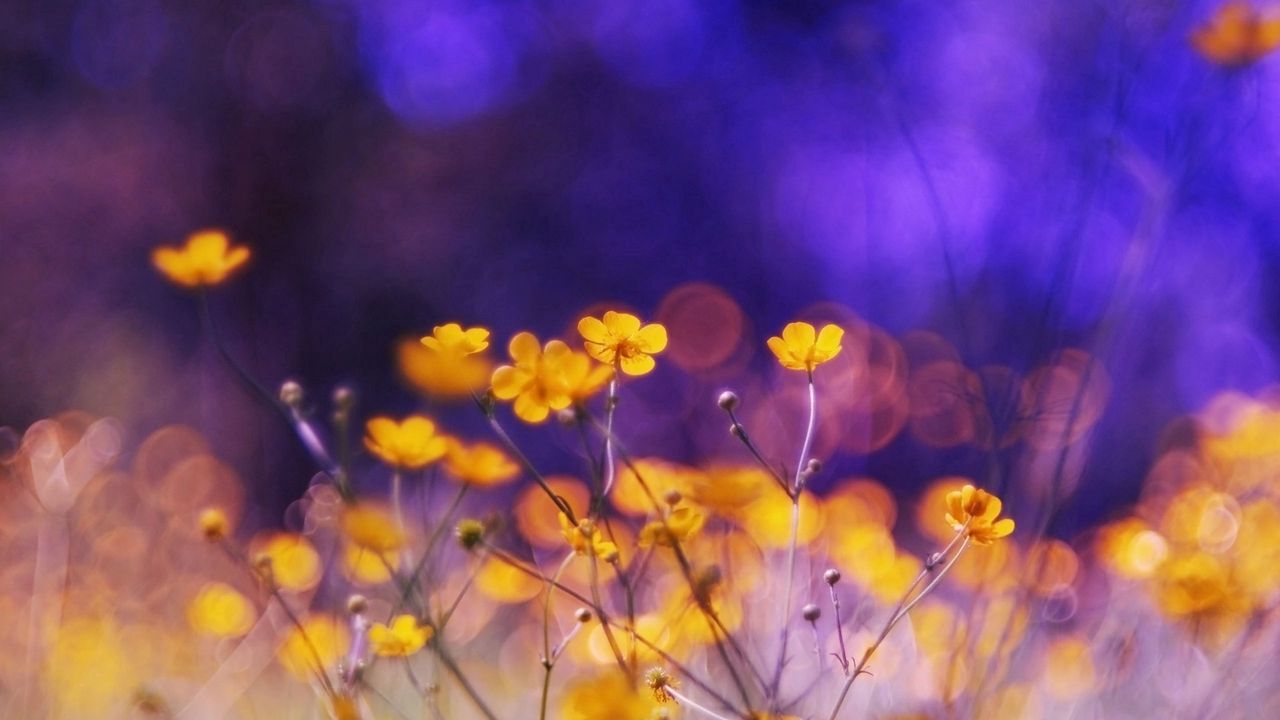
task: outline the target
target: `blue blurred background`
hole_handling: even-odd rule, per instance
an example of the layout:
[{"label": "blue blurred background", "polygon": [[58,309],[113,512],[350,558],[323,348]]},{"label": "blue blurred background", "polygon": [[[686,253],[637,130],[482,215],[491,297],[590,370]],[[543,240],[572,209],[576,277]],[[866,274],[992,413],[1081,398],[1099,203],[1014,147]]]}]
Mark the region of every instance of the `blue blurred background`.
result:
[{"label": "blue blurred background", "polygon": [[[280,422],[240,395],[200,332],[194,303],[151,271],[148,252],[203,226],[222,226],[256,252],[250,271],[214,296],[214,312],[235,353],[266,384],[299,377],[323,419],[330,387],[348,382],[360,392],[363,411],[407,412],[423,404],[395,375],[393,343],[451,319],[493,327],[499,343],[517,329],[560,334],[586,309],[615,302],[652,316],[671,291],[695,280],[714,284],[736,303],[750,355],[738,370],[687,377],[669,367],[630,391],[670,432],[633,427],[639,451],[699,455],[660,409],[678,403],[681,422],[725,424],[711,405],[718,387],[768,372],[762,340],[817,301],[837,301],[896,338],[924,329],[945,338],[966,365],[1025,376],[1067,347],[1083,348],[1104,366],[1111,389],[1081,470],[1084,491],[1058,521],[1063,532],[1108,515],[1133,498],[1169,424],[1225,388],[1255,392],[1275,381],[1280,305],[1279,179],[1280,73],[1273,60],[1227,69],[1200,58],[1187,38],[1220,4],[1156,0],[1009,2],[735,2],[728,0],[183,1],[85,0],[78,2],[4,2],[0,15],[0,424],[18,428],[68,406],[122,418],[138,437],[173,421],[198,425],[247,477],[259,503],[278,510],[306,484],[312,471]],[[983,450],[931,446],[902,431],[875,453],[834,452],[833,474],[871,473],[906,495],[937,474],[983,475]],[[464,432],[479,434],[479,417],[467,407],[427,407]],[[568,471],[576,461],[551,447],[542,461]]]}]

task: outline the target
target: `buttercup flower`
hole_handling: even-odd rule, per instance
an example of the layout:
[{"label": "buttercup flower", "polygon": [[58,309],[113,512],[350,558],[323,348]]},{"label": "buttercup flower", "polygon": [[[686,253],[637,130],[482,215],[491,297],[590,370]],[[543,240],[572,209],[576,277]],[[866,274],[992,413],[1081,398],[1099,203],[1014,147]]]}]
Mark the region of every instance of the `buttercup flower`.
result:
[{"label": "buttercup flower", "polygon": [[513,410],[519,418],[530,423],[541,423],[554,410],[562,410],[597,393],[612,377],[612,369],[604,366],[594,366],[588,356],[573,351],[563,341],[553,340],[540,347],[537,338],[529,332],[522,332],[512,338],[508,349],[514,364],[501,366],[493,373],[492,386],[494,396],[501,400],[515,400]]},{"label": "buttercup flower", "polygon": [[438,353],[446,353],[464,356],[480,353],[489,347],[490,330],[482,327],[476,327],[464,329],[457,323],[448,323],[441,326],[435,326],[431,335],[422,337],[420,341],[423,346]]},{"label": "buttercup flower", "polygon": [[638,539],[639,544],[643,547],[656,545],[672,547],[677,542],[684,543],[697,533],[705,523],[705,516],[693,507],[683,506],[673,510],[665,520],[655,520],[648,523],[641,529]]},{"label": "buttercup flower", "polygon": [[191,288],[210,287],[221,283],[250,259],[250,249],[244,246],[231,247],[228,235],[221,230],[209,229],[191,234],[182,247],[159,247],[152,252],[152,264],[170,281],[182,287]]},{"label": "buttercup flower", "polygon": [[614,375],[613,368],[595,363],[585,354],[571,351],[569,354],[558,358],[551,369],[558,377],[565,391],[574,402],[582,402],[599,393],[610,381]]},{"label": "buttercup flower", "polygon": [[301,621],[301,627],[293,627],[278,651],[277,659],[288,672],[300,680],[310,680],[314,673],[322,672],[332,665],[348,651],[351,640],[346,623],[338,618],[327,615],[314,615]]},{"label": "buttercup flower", "polygon": [[436,424],[430,419],[420,415],[413,415],[398,423],[389,417],[375,417],[366,423],[365,447],[381,460],[394,467],[406,470],[420,469],[443,457],[447,450],[447,439],[437,432]]},{"label": "buttercup flower", "polygon": [[255,563],[266,571],[274,585],[282,590],[299,592],[311,589],[319,582],[322,572],[322,564],[318,553],[312,545],[305,537],[292,533],[279,532],[266,535],[253,544]]},{"label": "buttercup flower", "polygon": [[187,615],[191,627],[200,633],[217,637],[239,637],[248,632],[256,618],[256,613],[252,604],[245,596],[230,586],[223,583],[211,583],[203,587],[188,606]]},{"label": "buttercup flower", "polygon": [[450,440],[445,460],[445,467],[453,476],[465,482],[481,486],[490,486],[505,483],[515,478],[520,473],[520,466],[498,447],[487,442],[479,442],[468,445],[456,440]]},{"label": "buttercup flower", "polygon": [[1012,519],[1006,518],[997,520],[1002,508],[1002,501],[996,496],[966,484],[960,491],[954,491],[948,494],[946,499],[948,511],[946,517],[947,521],[958,532],[965,530],[974,543],[980,545],[990,545],[994,540],[1010,535],[1016,526]]},{"label": "buttercup flower", "polygon": [[1243,66],[1257,61],[1280,46],[1280,17],[1266,16],[1246,2],[1239,0],[1223,4],[1210,20],[1191,34],[1191,41],[1196,50],[1209,61],[1226,66]]},{"label": "buttercup flower", "polygon": [[634,315],[607,310],[602,318],[584,317],[580,320],[577,327],[583,339],[586,352],[593,358],[607,365],[616,367],[628,375],[638,376],[646,374],[654,368],[655,362],[652,356],[664,350],[668,342],[667,331],[663,325],[656,323],[642,325],[640,320]]},{"label": "buttercup flower", "polygon": [[376,505],[363,502],[359,504],[346,506],[341,513],[340,528],[349,541],[357,547],[383,555],[393,553],[404,545],[406,538],[393,516],[385,509]]},{"label": "buttercup flower", "polygon": [[583,519],[575,526],[562,511],[558,516],[563,536],[573,550],[580,555],[592,554],[606,562],[611,562],[618,557],[618,548],[616,544],[604,538],[600,530],[589,520]]},{"label": "buttercup flower", "polygon": [[434,630],[429,626],[420,625],[414,615],[402,614],[394,618],[390,626],[380,623],[373,623],[368,632],[372,650],[377,655],[387,657],[407,657],[421,650],[434,634]]},{"label": "buttercup flower", "polygon": [[675,679],[664,669],[660,667],[654,667],[647,671],[644,677],[644,683],[653,692],[655,700],[662,704],[673,699],[669,690],[677,686]]},{"label": "buttercup flower", "polygon": [[833,324],[824,325],[820,331],[815,331],[814,325],[804,322],[792,322],[785,326],[780,336],[769,337],[767,345],[784,368],[794,370],[803,370],[811,373],[816,367],[836,357],[841,352],[841,341],[845,330]]}]

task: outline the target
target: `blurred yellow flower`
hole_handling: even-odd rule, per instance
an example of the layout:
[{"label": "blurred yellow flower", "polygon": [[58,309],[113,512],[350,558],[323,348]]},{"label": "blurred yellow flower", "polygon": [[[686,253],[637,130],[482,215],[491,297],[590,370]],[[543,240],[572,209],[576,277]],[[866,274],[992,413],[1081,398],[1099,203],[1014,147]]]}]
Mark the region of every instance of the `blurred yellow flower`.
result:
[{"label": "blurred yellow flower", "polygon": [[348,540],[357,547],[383,554],[393,553],[404,546],[406,539],[404,533],[390,512],[378,505],[366,502],[344,507],[340,518],[340,528]]},{"label": "blurred yellow flower", "polygon": [[190,625],[196,632],[217,637],[241,637],[250,630],[256,618],[256,612],[249,599],[229,585],[222,583],[211,583],[204,586],[187,606],[187,617]]},{"label": "blurred yellow flower", "polygon": [[361,585],[378,585],[391,580],[392,571],[399,568],[400,558],[398,553],[381,553],[353,544],[348,544],[344,547],[342,568],[345,576],[354,583]]},{"label": "blurred yellow flower", "polygon": [[1244,609],[1247,604],[1247,600],[1232,576],[1231,568],[1221,559],[1207,552],[1197,551],[1170,557],[1159,569],[1155,588],[1159,605],[1166,613],[1175,616],[1191,616],[1209,614],[1228,613]]},{"label": "blurred yellow flower", "polygon": [[978,545],[985,545],[1011,534],[1015,526],[1014,520],[1008,518],[997,520],[1002,508],[1002,501],[996,496],[966,484],[961,490],[949,493],[946,498],[948,512],[946,516],[947,521],[957,532],[966,531],[970,539]]},{"label": "blurred yellow flower", "polygon": [[394,618],[391,624],[375,623],[369,629],[369,638],[373,652],[378,656],[391,657],[406,657],[420,651],[434,634],[433,627],[420,625],[414,615],[402,614]]},{"label": "blurred yellow flower", "polygon": [[650,693],[639,694],[623,674],[614,671],[574,681],[565,691],[559,717],[563,720],[656,720],[655,712],[659,706]]},{"label": "blurred yellow flower", "polygon": [[420,340],[406,338],[397,344],[396,353],[399,371],[408,383],[420,391],[436,397],[453,399],[466,398],[488,386],[494,363],[484,351],[467,354],[458,351],[436,350],[428,347]]},{"label": "blurred yellow flower", "polygon": [[670,547],[677,543],[685,543],[702,528],[705,522],[705,516],[695,508],[688,506],[682,506],[673,510],[666,519],[650,521],[641,529],[638,540],[640,546],[645,547],[656,545]]},{"label": "blurred yellow flower", "polygon": [[811,373],[816,367],[836,357],[840,352],[844,330],[835,324],[824,325],[820,331],[816,331],[813,325],[805,322],[792,322],[785,326],[780,336],[770,337],[766,343],[784,369],[803,370]]},{"label": "blurred yellow flower", "polygon": [[587,519],[580,520],[575,526],[562,511],[559,516],[561,533],[574,552],[580,555],[592,554],[606,562],[611,562],[619,557],[617,544],[605,539],[599,528],[591,521]]},{"label": "blurred yellow flower", "polygon": [[476,574],[474,582],[477,589],[484,596],[505,604],[518,604],[526,602],[539,595],[545,589],[542,581],[502,560],[491,556],[481,565]]},{"label": "blurred yellow flower", "polygon": [[446,436],[437,432],[437,426],[431,419],[420,415],[412,415],[399,422],[384,416],[372,418],[366,424],[365,447],[373,454],[386,463],[396,468],[406,470],[420,469],[443,457],[447,449]]},{"label": "blurred yellow flower", "polygon": [[445,459],[445,466],[449,473],[459,480],[481,486],[491,486],[506,483],[516,478],[521,468],[503,450],[492,444],[484,442],[477,442],[469,445],[456,440],[450,440]]},{"label": "blurred yellow flower", "polygon": [[490,330],[482,327],[476,327],[464,329],[457,323],[448,323],[442,326],[435,326],[431,335],[420,338],[421,344],[427,348],[438,353],[465,356],[480,353],[489,347]]},{"label": "blurred yellow flower", "polygon": [[492,378],[492,390],[495,397],[505,401],[514,400],[513,410],[520,419],[530,423],[539,423],[545,420],[552,411],[565,409],[575,402],[584,400],[599,391],[612,377],[613,370],[605,366],[594,365],[588,356],[572,351],[567,344],[559,340],[548,341],[543,348],[532,333],[520,332],[511,339],[508,350],[514,364],[497,367]]},{"label": "blurred yellow flower", "polygon": [[299,592],[311,589],[319,582],[322,572],[321,560],[317,552],[307,539],[298,534],[281,532],[269,534],[256,540],[251,546],[257,549],[251,554],[259,562],[264,562],[269,567],[271,579],[275,586],[282,590]]},{"label": "blurred yellow flower", "polygon": [[198,526],[202,536],[210,542],[217,542],[225,538],[229,530],[229,521],[224,511],[218,508],[211,507],[201,511],[198,517]]},{"label": "blurred yellow flower", "polygon": [[640,319],[630,314],[606,310],[602,318],[584,317],[578,322],[578,330],[583,338],[586,351],[591,357],[607,365],[616,367],[627,375],[640,376],[649,373],[655,366],[653,355],[661,352],[666,348],[668,341],[667,331],[663,325],[656,323],[642,325]]},{"label": "blurred yellow flower", "polygon": [[152,264],[172,282],[186,288],[210,287],[221,283],[233,272],[245,264],[250,259],[250,250],[244,246],[231,247],[228,235],[221,230],[207,229],[191,234],[182,247],[158,247],[152,253]]},{"label": "blurred yellow flower", "polygon": [[1280,17],[1265,15],[1243,0],[1234,0],[1221,5],[1209,21],[1192,32],[1191,41],[1195,49],[1210,62],[1226,66],[1241,66],[1255,62],[1275,50],[1280,44]]},{"label": "blurred yellow flower", "polygon": [[283,668],[299,680],[310,680],[315,673],[321,673],[332,665],[348,651],[351,643],[350,633],[344,621],[329,615],[313,615],[301,621],[300,626],[292,627],[278,651],[277,659]]}]

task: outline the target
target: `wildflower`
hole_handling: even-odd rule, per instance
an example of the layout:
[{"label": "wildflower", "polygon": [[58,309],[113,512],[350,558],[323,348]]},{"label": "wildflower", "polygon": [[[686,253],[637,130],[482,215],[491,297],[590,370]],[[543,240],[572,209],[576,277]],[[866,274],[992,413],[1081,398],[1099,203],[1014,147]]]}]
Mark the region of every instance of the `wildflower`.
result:
[{"label": "wildflower", "polygon": [[259,549],[253,554],[255,564],[263,570],[272,584],[282,590],[299,592],[311,589],[319,582],[322,571],[320,557],[310,542],[300,535],[289,533],[273,533],[254,543]]},{"label": "wildflower", "polygon": [[577,525],[573,524],[563,512],[558,515],[562,535],[574,551],[580,555],[591,554],[607,562],[611,562],[618,558],[618,548],[616,544],[604,538],[598,527],[588,519],[581,520]]},{"label": "wildflower", "polygon": [[457,323],[448,323],[442,326],[435,326],[431,335],[423,337],[419,340],[423,346],[437,353],[459,356],[468,356],[482,352],[489,347],[490,330],[482,327],[475,327],[464,329]]},{"label": "wildflower", "polygon": [[478,546],[483,540],[485,532],[485,527],[480,521],[473,519],[464,519],[458,522],[455,531],[456,536],[463,548],[469,551]]},{"label": "wildflower", "polygon": [[181,248],[159,247],[152,252],[152,263],[169,281],[186,288],[197,288],[210,287],[221,283],[233,272],[245,264],[250,259],[250,250],[244,246],[231,247],[229,237],[222,230],[210,229],[191,234]]},{"label": "wildflower", "polygon": [[229,522],[225,513],[221,509],[212,507],[202,510],[198,518],[198,526],[203,537],[210,542],[218,542],[225,538],[229,530]]},{"label": "wildflower", "polygon": [[687,541],[701,529],[705,522],[705,516],[699,511],[689,506],[683,506],[673,510],[666,519],[650,521],[640,531],[638,542],[643,547],[658,545],[670,547]]},{"label": "wildflower", "polygon": [[651,695],[639,693],[622,673],[611,672],[576,679],[565,689],[559,716],[560,720],[653,720],[662,716],[655,714],[660,708]]},{"label": "wildflower", "polygon": [[453,476],[467,483],[482,486],[498,485],[514,479],[520,473],[520,467],[501,449],[489,443],[479,442],[468,445],[455,440],[450,440],[445,459],[445,467]]},{"label": "wildflower", "polygon": [[365,447],[381,460],[398,469],[409,470],[420,469],[443,457],[447,449],[447,438],[437,432],[436,424],[428,418],[420,415],[412,415],[399,422],[387,417],[376,417],[369,420],[366,425]]},{"label": "wildflower", "polygon": [[309,680],[314,673],[320,672],[332,665],[347,652],[352,640],[345,621],[327,615],[314,615],[301,621],[300,626],[294,626],[287,635],[278,652],[277,659],[287,672],[301,680]]},{"label": "wildflower", "polygon": [[378,554],[390,554],[404,546],[406,538],[393,516],[385,509],[375,504],[361,503],[343,508],[340,520],[340,528],[348,540],[356,547],[372,551]]},{"label": "wildflower", "polygon": [[[486,387],[493,369],[493,363],[487,353],[479,350],[468,354],[464,351],[469,347],[474,348],[476,344],[451,346],[442,343],[439,349],[427,346],[426,340],[441,340],[433,335],[420,340],[407,338],[398,343],[396,351],[397,363],[400,373],[409,384],[426,394],[442,398],[466,398]],[[464,332],[471,333],[479,328],[473,328]]]},{"label": "wildflower", "polygon": [[514,364],[501,366],[494,371],[492,378],[493,395],[500,400],[514,400],[513,410],[520,419],[530,423],[543,423],[552,410],[559,411],[598,392],[612,377],[612,369],[604,366],[593,366],[589,357],[573,351],[563,341],[553,340],[541,347],[535,335],[523,331],[512,338],[507,349]]},{"label": "wildflower", "polygon": [[381,553],[353,544],[348,544],[344,547],[342,568],[346,577],[356,584],[363,585],[377,585],[390,581],[393,571],[399,569],[400,559],[399,553]]},{"label": "wildflower", "polygon": [[833,324],[824,325],[820,331],[815,331],[814,325],[804,322],[792,322],[785,326],[780,336],[769,337],[767,345],[784,368],[794,370],[802,370],[812,373],[816,367],[836,357],[841,350],[841,342],[844,332],[842,328]]},{"label": "wildflower", "polygon": [[1238,67],[1250,64],[1262,58],[1280,46],[1280,17],[1266,17],[1244,0],[1236,0],[1222,5],[1208,22],[1194,30],[1191,36],[1191,44],[1207,60],[1223,66]]},{"label": "wildflower", "polygon": [[1014,530],[1015,524],[1013,520],[1008,518],[997,520],[1002,508],[1002,502],[997,496],[990,494],[971,485],[966,485],[960,490],[949,493],[946,498],[948,511],[946,517],[948,523],[958,532],[965,531],[976,544],[989,545],[994,540],[1007,536]]},{"label": "wildflower", "polygon": [[240,637],[247,633],[256,619],[256,614],[252,604],[245,596],[230,586],[223,583],[211,583],[204,586],[188,605],[187,612],[188,621],[193,629],[199,633],[222,638]]},{"label": "wildflower", "polygon": [[369,638],[373,652],[377,655],[387,657],[407,657],[421,650],[434,634],[432,627],[419,624],[414,615],[402,614],[393,619],[392,624],[374,623],[369,630]]},{"label": "wildflower", "polygon": [[662,352],[668,343],[667,331],[663,325],[656,323],[643,325],[635,315],[607,310],[602,318],[584,317],[578,322],[578,330],[583,338],[586,351],[591,357],[607,365],[616,367],[627,375],[640,376],[649,373],[655,366],[653,355]]},{"label": "wildflower", "polygon": [[654,667],[647,671],[644,677],[644,684],[653,691],[654,697],[659,703],[665,703],[672,700],[672,696],[669,690],[678,686],[675,679],[661,667]]}]

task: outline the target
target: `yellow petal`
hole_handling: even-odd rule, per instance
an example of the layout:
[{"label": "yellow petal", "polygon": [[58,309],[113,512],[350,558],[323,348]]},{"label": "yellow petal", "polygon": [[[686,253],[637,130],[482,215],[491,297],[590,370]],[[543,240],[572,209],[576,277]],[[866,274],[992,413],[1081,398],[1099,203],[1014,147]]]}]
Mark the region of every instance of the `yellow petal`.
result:
[{"label": "yellow petal", "polygon": [[509,400],[515,398],[526,389],[532,377],[527,372],[512,366],[501,366],[494,371],[491,381],[494,396],[503,400]]},{"label": "yellow petal", "polygon": [[584,317],[578,322],[577,329],[585,341],[601,344],[608,342],[608,330],[602,321],[594,317]]},{"label": "yellow petal", "polygon": [[530,364],[536,362],[541,352],[541,348],[536,336],[528,332],[520,332],[511,338],[508,348],[511,358],[521,365]]},{"label": "yellow petal", "polygon": [[658,353],[663,351],[668,343],[668,334],[666,328],[658,323],[651,323],[641,328],[636,334],[633,340],[642,352],[651,353]]},{"label": "yellow petal", "polygon": [[549,414],[548,403],[541,401],[534,393],[526,392],[519,395],[514,404],[513,409],[517,417],[526,422],[535,424],[543,422]]},{"label": "yellow petal", "polygon": [[990,535],[996,538],[1001,538],[1007,536],[1013,532],[1015,528],[1015,523],[1013,519],[1006,518],[996,522],[992,525]]},{"label": "yellow petal", "polygon": [[653,370],[655,366],[655,361],[650,355],[644,354],[638,354],[628,357],[622,357],[619,362],[621,371],[627,375],[636,376],[641,376],[646,374]]},{"label": "yellow petal", "polygon": [[636,316],[626,313],[607,311],[603,317],[603,324],[613,336],[620,338],[628,338],[640,329],[640,320]]},{"label": "yellow petal", "polygon": [[839,352],[842,339],[844,335],[844,330],[838,326],[833,324],[827,324],[821,330],[816,340],[816,348],[826,353],[828,357],[832,357]]},{"label": "yellow petal", "polygon": [[785,326],[782,332],[782,338],[788,347],[794,352],[805,352],[814,345],[816,337],[815,327],[806,322],[792,322]]}]

